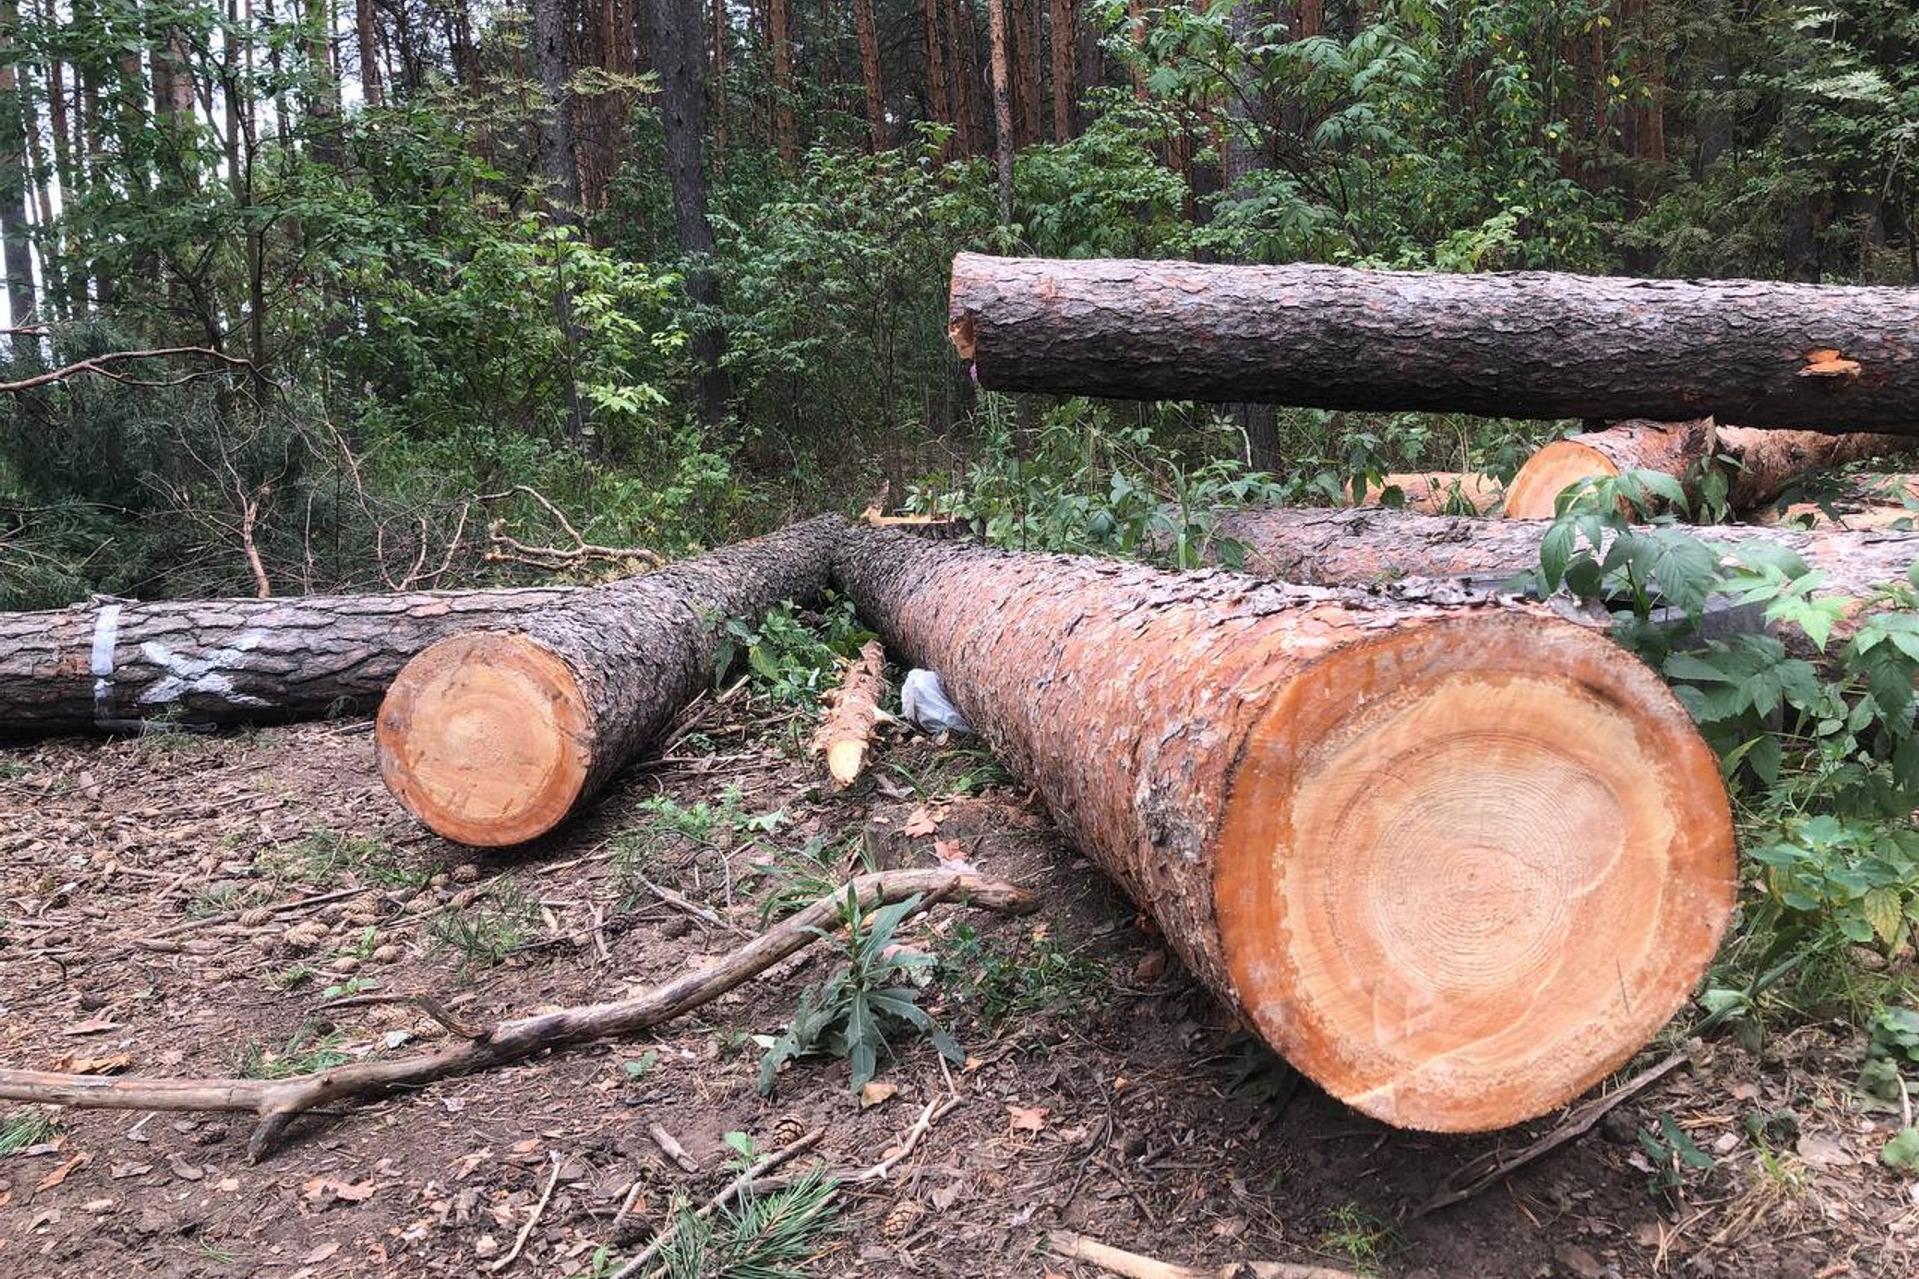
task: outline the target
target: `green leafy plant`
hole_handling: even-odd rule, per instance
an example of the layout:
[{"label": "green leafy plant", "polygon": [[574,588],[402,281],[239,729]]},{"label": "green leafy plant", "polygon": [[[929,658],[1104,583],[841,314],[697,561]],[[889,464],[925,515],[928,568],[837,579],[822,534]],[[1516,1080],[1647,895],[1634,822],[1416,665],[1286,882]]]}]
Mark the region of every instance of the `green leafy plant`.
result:
[{"label": "green leafy plant", "polygon": [[937,1051],[954,1063],[964,1059],[958,1046],[918,1004],[918,991],[895,980],[934,963],[932,956],[893,948],[893,938],[901,923],[920,907],[919,896],[868,911],[850,887],[842,904],[843,935],[814,929],[816,935],[838,946],[845,960],[824,983],[804,989],[788,1028],[772,1042],[762,1058],[759,1086],[762,1093],[773,1092],[781,1065],[812,1053],[825,1052],[850,1062],[852,1090],[857,1091],[877,1074],[881,1052],[890,1052],[888,1029],[901,1026],[928,1037]]},{"label": "green leafy plant", "polygon": [[1657,1128],[1642,1128],[1636,1133],[1639,1146],[1653,1168],[1648,1177],[1648,1188],[1655,1193],[1671,1194],[1683,1187],[1689,1173],[1710,1170],[1715,1164],[1712,1156],[1701,1150],[1669,1114],[1663,1112],[1658,1118]]},{"label": "green leafy plant", "polygon": [[59,1131],[58,1123],[50,1113],[40,1109],[27,1109],[10,1113],[0,1124],[0,1156],[8,1155],[51,1140]]},{"label": "green leafy plant", "polygon": [[808,1170],[793,1184],[769,1194],[744,1193],[738,1201],[703,1219],[683,1200],[675,1205],[671,1238],[660,1253],[660,1262],[670,1279],[798,1279],[806,1263],[816,1256],[827,1237],[839,1227],[836,1206],[837,1183],[817,1168]]},{"label": "green leafy plant", "polygon": [[1040,1013],[1064,1019],[1076,1015],[1095,999],[1106,983],[1103,971],[1079,950],[1067,948],[1053,938],[1023,939],[1010,945],[988,940],[969,925],[959,925],[939,951],[939,975],[960,1007],[971,1012],[988,1031],[1014,1019]]},{"label": "green leafy plant", "polygon": [[245,1079],[279,1079],[326,1070],[350,1061],[350,1055],[340,1049],[344,1036],[338,1031],[320,1032],[311,1022],[300,1026],[283,1044],[276,1048],[256,1041],[249,1042],[242,1050],[237,1071]]},{"label": "green leafy plant", "polygon": [[461,967],[498,965],[529,942],[536,935],[537,907],[512,883],[497,879],[489,889],[487,905],[475,904],[462,909],[450,905],[433,916],[429,933],[435,948],[458,952]]}]

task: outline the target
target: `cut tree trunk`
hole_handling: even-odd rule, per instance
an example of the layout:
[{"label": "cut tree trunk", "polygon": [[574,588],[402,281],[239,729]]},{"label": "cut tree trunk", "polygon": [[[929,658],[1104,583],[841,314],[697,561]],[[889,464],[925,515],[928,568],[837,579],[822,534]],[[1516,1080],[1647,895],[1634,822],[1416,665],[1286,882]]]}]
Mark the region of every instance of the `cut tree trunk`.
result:
[{"label": "cut tree trunk", "polygon": [[1507,491],[1503,512],[1511,518],[1551,518],[1559,493],[1580,480],[1605,478],[1630,469],[1654,470],[1679,479],[1693,497],[1709,465],[1719,467],[1727,482],[1727,504],[1734,512],[1747,512],[1767,505],[1812,470],[1913,451],[1919,444],[1919,437],[1874,433],[1830,434],[1820,432],[1716,426],[1711,418],[1682,422],[1627,421],[1575,437],[1553,441],[1534,453],[1518,471]]},{"label": "cut tree trunk", "polygon": [[55,611],[0,614],[0,730],[39,733],[94,730],[137,731],[152,724],[187,726],[289,720],[371,709],[404,664],[426,646],[460,631],[513,624],[515,619],[582,596],[579,588],[530,588],[353,596],[142,602],[103,598]]},{"label": "cut tree trunk", "polygon": [[844,790],[862,774],[879,725],[886,718],[878,705],[885,689],[885,654],[880,641],[873,640],[864,645],[858,659],[845,670],[840,686],[826,694],[827,711],[814,737],[814,746],[824,757],[833,789]]},{"label": "cut tree trunk", "polygon": [[1007,259],[963,252],[954,260],[950,304],[951,336],[984,387],[1135,399],[1251,401],[1345,409],[1471,412],[1505,417],[1684,420],[1708,415],[1752,425],[1919,432],[1919,289],[1595,278],[1553,273],[1425,274],[1311,265],[1264,267],[1165,261]]},{"label": "cut tree trunk", "polygon": [[[1479,473],[1444,472],[1387,473],[1378,485],[1367,485],[1359,505],[1383,505],[1387,490],[1398,489],[1403,509],[1429,514],[1471,514],[1488,512],[1500,506],[1503,488],[1495,477]],[[1350,499],[1351,485],[1347,490]]]},{"label": "cut tree trunk", "polygon": [[1450,609],[1377,595],[1260,583],[1236,573],[1170,574],[1130,564],[921,541],[887,530],[853,530],[840,541],[836,580],[900,656],[940,674],[947,692],[1008,765],[1043,796],[1063,831],[1147,909],[1192,971],[1293,1064],[1350,1105],[1400,1127],[1463,1131],[1501,1128],[1560,1105],[1624,1062],[1673,1014],[1709,963],[1734,901],[1730,814],[1716,759],[1659,676],[1604,637],[1523,603]]},{"label": "cut tree trunk", "polygon": [[727,620],[758,617],[782,600],[807,601],[823,589],[842,520],[824,516],[648,574],[584,592],[564,605],[518,619],[511,628],[452,635],[421,652],[397,675],[380,709],[376,729],[377,754],[387,787],[426,825],[449,840],[480,847],[523,843],[552,829],[651,741],[680,708],[711,683]]},{"label": "cut tree trunk", "polygon": [[[1359,510],[1263,507],[1229,513],[1216,521],[1216,534],[1240,544],[1246,572],[1256,576],[1327,587],[1368,586],[1413,578],[1450,580],[1481,590],[1497,590],[1539,565],[1539,547],[1550,521],[1442,517],[1380,509]],[[1865,601],[1883,585],[1904,580],[1908,568],[1919,559],[1919,533],[1861,532],[1831,527],[1801,530],[1782,527],[1716,526],[1691,530],[1699,539],[1730,554],[1745,547],[1771,544],[1793,551],[1813,570],[1825,575],[1818,592]]]},{"label": "cut tree trunk", "polygon": [[1818,498],[1760,512],[1753,519],[1753,523],[1813,529],[1840,528],[1856,531],[1910,528],[1919,517],[1919,474],[1857,474],[1845,477],[1834,492],[1821,494]]}]

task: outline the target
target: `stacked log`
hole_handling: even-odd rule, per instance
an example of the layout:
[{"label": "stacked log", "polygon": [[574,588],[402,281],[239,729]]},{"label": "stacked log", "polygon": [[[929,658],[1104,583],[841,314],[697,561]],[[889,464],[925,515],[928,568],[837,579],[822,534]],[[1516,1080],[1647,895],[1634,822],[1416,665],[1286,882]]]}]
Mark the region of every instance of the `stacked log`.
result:
[{"label": "stacked log", "polygon": [[1746,281],[1649,280],[1532,272],[1445,275],[1308,265],[1262,267],[1167,261],[1006,259],[962,252],[954,260],[949,311],[952,341],[986,388],[1122,398],[1259,402],[1340,409],[1463,412],[1505,417],[1680,421],[1709,416],[1750,426],[1919,433],[1919,290]]},{"label": "stacked log", "polygon": [[641,576],[577,593],[563,605],[518,618],[508,627],[452,635],[419,653],[396,677],[380,709],[375,732],[379,762],[387,786],[423,823],[450,840],[476,846],[516,845],[550,831],[653,740],[682,706],[710,684],[728,620],[756,617],[783,600],[810,601],[826,584],[833,544],[846,523],[836,517],[822,517]]},{"label": "stacked log", "polygon": [[[1397,490],[1401,507],[1406,510],[1429,514],[1482,514],[1499,507],[1503,499],[1503,488],[1494,476],[1469,472],[1407,472],[1385,474],[1379,484],[1366,486],[1358,506],[1385,505],[1388,490]],[[1350,502],[1353,487],[1349,484],[1347,494]]]},{"label": "stacked log", "polygon": [[458,631],[502,626],[539,609],[564,606],[580,592],[569,587],[337,596],[150,602],[100,598],[61,610],[0,614],[0,731],[40,733],[103,730],[136,732],[155,724],[190,726],[282,721],[371,710],[401,667],[424,647]]},{"label": "stacked log", "polygon": [[1284,1056],[1338,1098],[1395,1125],[1447,1131],[1499,1128],[1559,1106],[1629,1058],[1678,1008],[1714,953],[1733,904],[1733,831],[1716,760],[1660,678],[1617,645],[1531,605],[1500,603],[1451,609],[1384,596],[1261,583],[1235,573],[1172,574],[1088,558],[1008,553],[860,529],[840,542],[835,574],[862,614],[902,657],[940,672],[947,691],[1000,757],[1042,795],[1063,831],[1149,911],[1190,968]]},{"label": "stacked log", "polygon": [[1503,512],[1512,519],[1551,518],[1558,495],[1577,481],[1613,476],[1630,469],[1651,470],[1674,477],[1687,489],[1689,500],[1697,499],[1700,480],[1713,468],[1725,477],[1727,507],[1741,513],[1757,511],[1813,471],[1913,451],[1919,440],[1909,436],[1867,433],[1842,434],[1716,426],[1711,418],[1673,423],[1630,421],[1547,444],[1526,460],[1507,489]]}]

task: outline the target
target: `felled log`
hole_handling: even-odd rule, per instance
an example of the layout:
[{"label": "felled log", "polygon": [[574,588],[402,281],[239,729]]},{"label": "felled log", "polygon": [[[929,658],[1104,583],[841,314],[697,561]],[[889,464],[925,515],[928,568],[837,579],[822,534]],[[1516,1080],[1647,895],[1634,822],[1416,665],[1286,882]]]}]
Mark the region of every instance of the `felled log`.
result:
[{"label": "felled log", "polygon": [[885,657],[883,645],[876,639],[864,644],[858,659],[846,667],[840,684],[822,698],[827,708],[813,741],[815,749],[823,755],[833,788],[840,791],[851,785],[865,769],[866,760],[884,715],[879,706],[885,685]]},{"label": "felled log", "polygon": [[377,753],[385,784],[424,824],[451,841],[478,846],[503,846],[531,840],[555,826],[655,737],[677,711],[710,683],[726,620],[758,616],[782,600],[808,601],[824,587],[841,519],[829,515],[653,572],[581,592],[560,605],[517,618],[509,628],[453,634],[417,654],[394,679],[376,718]]},{"label": "felled log", "polygon": [[1842,528],[1854,531],[1909,529],[1919,522],[1919,475],[1858,473],[1842,478],[1835,492],[1823,494],[1819,499],[1793,503],[1781,509],[1767,508],[1751,515],[1752,523],[1797,528]]},{"label": "felled log", "polygon": [[1008,259],[962,252],[954,259],[949,310],[951,339],[985,388],[1123,398],[1261,402],[1340,409],[1465,411],[1500,417],[1684,420],[1708,415],[1749,425],[1919,432],[1919,290],[1733,280],[1716,282],[1606,278],[1535,272],[1447,275],[1307,265],[1268,267],[1165,261]]},{"label": "felled log", "polygon": [[[1247,574],[1292,582],[1332,587],[1375,586],[1411,578],[1451,580],[1478,590],[1500,590],[1539,565],[1539,546],[1551,521],[1439,517],[1380,509],[1331,509],[1262,507],[1222,514],[1215,526],[1217,535],[1239,544]],[[1824,577],[1818,592],[1866,601],[1885,584],[1904,580],[1908,568],[1919,559],[1919,533],[1871,533],[1828,527],[1799,530],[1786,527],[1713,526],[1692,531],[1701,540],[1732,555],[1744,547],[1769,545],[1789,549]]]},{"label": "felled log", "polygon": [[372,708],[402,665],[430,643],[465,629],[505,625],[524,614],[564,602],[579,593],[566,587],[364,595],[150,602],[102,598],[60,610],[0,614],[0,730],[38,733],[91,730],[136,731],[151,723],[202,725],[289,720]]},{"label": "felled log", "polygon": [[1502,1127],[1559,1106],[1627,1059],[1674,1013],[1711,958],[1733,905],[1733,831],[1716,759],[1662,680],[1622,648],[1533,604],[1445,608],[1375,595],[1264,583],[1233,573],[1170,574],[1131,564],[922,542],[885,531],[853,530],[839,545],[835,575],[862,614],[900,655],[939,672],[949,694],[1004,761],[1043,797],[1064,832],[1148,910],[1190,969],[1294,1065],[1354,1107],[1401,1127],[1469,1131]]},{"label": "felled log", "polygon": [[[1380,485],[1368,484],[1358,505],[1384,505],[1387,489],[1399,489],[1402,509],[1429,514],[1451,514],[1483,513],[1499,507],[1504,489],[1495,477],[1479,473],[1461,472],[1408,472],[1384,474]],[[1347,495],[1351,499],[1352,486],[1348,484]]]},{"label": "felled log", "polygon": [[1557,496],[1576,481],[1610,477],[1630,469],[1653,470],[1679,479],[1692,497],[1708,467],[1718,468],[1727,480],[1727,506],[1740,513],[1764,507],[1813,470],[1912,451],[1919,440],[1908,436],[1867,433],[1833,435],[1818,432],[1717,427],[1711,417],[1682,422],[1629,421],[1544,445],[1524,463],[1507,489],[1503,512],[1511,518],[1551,518]]}]

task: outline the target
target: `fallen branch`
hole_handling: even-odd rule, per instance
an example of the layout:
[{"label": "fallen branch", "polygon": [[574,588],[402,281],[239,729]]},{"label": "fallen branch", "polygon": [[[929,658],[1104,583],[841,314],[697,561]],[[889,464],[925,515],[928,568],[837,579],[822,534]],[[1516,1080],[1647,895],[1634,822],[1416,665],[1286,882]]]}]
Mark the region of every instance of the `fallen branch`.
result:
[{"label": "fallen branch", "polygon": [[1068,1231],[1054,1231],[1049,1236],[1049,1246],[1053,1255],[1085,1261],[1109,1272],[1132,1279],[1355,1279],[1354,1273],[1348,1270],[1311,1264],[1258,1261],[1237,1262],[1213,1269],[1177,1265],[1120,1249]]},{"label": "fallen branch", "polygon": [[1037,898],[1017,886],[975,875],[931,870],[904,870],[862,876],[809,905],[722,958],[630,999],[564,1008],[498,1023],[471,1038],[425,1053],[357,1063],[283,1079],[110,1077],[26,1070],[0,1070],[0,1100],[94,1108],[252,1112],[259,1120],[247,1147],[249,1163],[268,1152],[295,1117],[322,1105],[364,1100],[515,1062],[542,1053],[637,1033],[697,1009],[805,948],[839,922],[846,892],[853,891],[870,907],[919,895],[922,907],[950,899],[998,912],[1027,913],[1037,908]]},{"label": "fallen branch", "polygon": [[607,546],[588,543],[558,507],[538,491],[527,485],[516,485],[502,492],[480,495],[477,500],[485,502],[519,494],[529,497],[545,509],[573,541],[573,547],[550,547],[524,543],[506,533],[504,519],[493,520],[488,529],[489,548],[484,558],[491,562],[515,562],[550,570],[568,568],[590,561],[611,562],[623,565],[630,571],[634,562],[649,568],[661,568],[666,562],[663,556],[648,548]]},{"label": "fallen branch", "polygon": [[230,367],[250,370],[254,367],[251,361],[204,347],[185,346],[105,353],[14,381],[0,383],[0,393],[20,393],[85,373],[92,373],[129,385],[147,387],[176,386],[211,374],[207,372],[185,374],[176,378],[153,380],[134,378],[117,372],[106,366],[114,362],[188,355],[196,355],[223,362]]},{"label": "fallen branch", "polygon": [[943,1100],[937,1098],[929,1102],[914,1123],[898,1148],[875,1164],[851,1176],[849,1180],[859,1182],[881,1180],[895,1166],[910,1155],[933,1124],[957,1107],[962,1099],[956,1095],[950,1095]]},{"label": "fallen branch", "polygon": [[864,644],[857,660],[845,669],[841,683],[822,698],[828,708],[814,737],[813,749],[824,755],[833,790],[844,790],[861,775],[879,726],[887,717],[878,704],[884,689],[885,655],[882,643],[876,639]]},{"label": "fallen branch", "polygon": [[521,1254],[532,1232],[545,1212],[565,1163],[564,1157],[557,1156],[552,1159],[553,1167],[540,1198],[534,1207],[528,1219],[519,1232],[510,1251],[487,1268],[490,1273],[497,1273],[509,1267]]},{"label": "fallen branch", "polygon": [[[823,1136],[824,1128],[816,1128],[787,1145],[765,1157],[743,1172],[699,1208],[693,1215],[695,1219],[706,1219],[773,1169],[783,1165],[812,1147]],[[677,1234],[681,1219],[677,1219],[661,1231],[647,1247],[611,1275],[608,1279],[626,1279],[659,1255]]]}]

